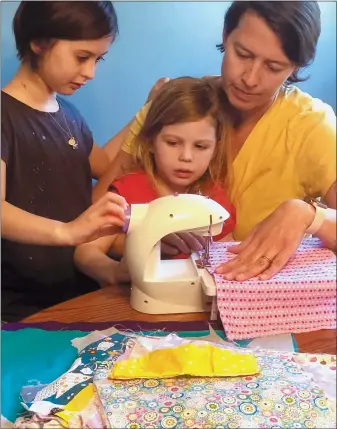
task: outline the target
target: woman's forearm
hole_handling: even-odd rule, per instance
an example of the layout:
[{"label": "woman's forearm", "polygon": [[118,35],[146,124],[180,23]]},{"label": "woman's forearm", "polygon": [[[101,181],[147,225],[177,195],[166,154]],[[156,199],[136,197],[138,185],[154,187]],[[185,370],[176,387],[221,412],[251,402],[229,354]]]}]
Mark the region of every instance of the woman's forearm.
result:
[{"label": "woman's forearm", "polygon": [[107,191],[109,185],[119,176],[124,175],[126,171],[131,171],[132,167],[134,167],[134,163],[132,155],[120,150],[116,157],[113,161],[108,167],[103,175],[99,178],[97,182],[94,186],[92,192],[92,201],[95,202],[101,198]]},{"label": "woman's forearm", "polygon": [[129,131],[130,126],[133,122],[134,118],[128,123],[115,135],[103,146],[103,148],[108,155],[110,162],[114,160],[118,153],[123,143],[123,142]]},{"label": "woman's forearm", "polygon": [[328,248],[335,251],[337,247],[336,244],[336,236],[337,232],[336,225],[336,217],[337,213],[335,209],[328,208],[326,211],[325,219],[322,225],[319,230],[314,235],[319,238],[324,244]]},{"label": "woman's forearm", "polygon": [[1,228],[1,237],[16,242],[37,245],[63,246],[68,245],[67,228],[65,223],[54,220],[41,217],[22,210],[3,200],[2,203]]}]

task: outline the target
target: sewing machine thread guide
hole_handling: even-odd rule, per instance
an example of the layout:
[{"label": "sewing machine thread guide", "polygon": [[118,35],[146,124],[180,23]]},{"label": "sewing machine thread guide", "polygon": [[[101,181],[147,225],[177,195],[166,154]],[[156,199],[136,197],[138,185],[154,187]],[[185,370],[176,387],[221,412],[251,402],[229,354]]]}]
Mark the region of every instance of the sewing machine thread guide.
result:
[{"label": "sewing machine thread guide", "polygon": [[211,245],[213,244],[212,229],[212,215],[210,215],[210,222],[208,230],[208,234],[209,234],[206,238],[205,253],[204,257],[205,261],[205,265],[209,265],[210,249]]},{"label": "sewing machine thread guide", "polygon": [[206,259],[203,252],[199,252],[200,259],[195,260],[196,265],[198,269],[203,269],[212,267],[210,265]]}]

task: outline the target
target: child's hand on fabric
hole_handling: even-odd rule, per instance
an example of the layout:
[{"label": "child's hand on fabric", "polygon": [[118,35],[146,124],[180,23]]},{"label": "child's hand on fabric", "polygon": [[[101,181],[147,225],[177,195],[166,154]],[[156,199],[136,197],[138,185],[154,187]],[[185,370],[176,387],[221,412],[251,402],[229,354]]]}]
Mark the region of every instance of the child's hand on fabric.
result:
[{"label": "child's hand on fabric", "polygon": [[104,196],[91,206],[83,213],[73,221],[61,224],[57,233],[60,235],[60,242],[65,245],[76,246],[96,239],[105,236],[120,233],[126,217],[125,212],[127,204],[124,198],[114,193],[108,192]]},{"label": "child's hand on fabric", "polygon": [[181,253],[185,254],[189,254],[194,251],[200,251],[205,248],[205,244],[206,242],[205,237],[203,237],[193,233],[187,233],[184,232],[180,233],[174,233],[166,236],[162,239],[161,244],[161,251],[163,255],[168,256],[173,256],[177,255]]}]

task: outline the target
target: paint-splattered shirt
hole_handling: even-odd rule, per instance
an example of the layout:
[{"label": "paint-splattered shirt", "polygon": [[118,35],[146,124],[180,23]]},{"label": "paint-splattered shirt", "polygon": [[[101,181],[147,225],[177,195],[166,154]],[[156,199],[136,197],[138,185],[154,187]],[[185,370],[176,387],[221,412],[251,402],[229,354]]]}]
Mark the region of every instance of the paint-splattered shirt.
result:
[{"label": "paint-splattered shirt", "polygon": [[[93,144],[93,137],[83,118],[74,106],[62,98],[58,98],[60,109],[55,113],[46,113],[34,109],[2,91],[1,96],[1,158],[6,164],[6,201],[11,204],[27,212],[64,222],[69,222],[86,210],[91,202],[91,174],[89,157]],[[2,320],[18,319],[43,308],[93,289],[93,284],[77,272],[73,263],[74,247],[58,247],[21,244],[2,239]],[[67,140],[73,136],[78,144],[78,149],[74,150]]]}]

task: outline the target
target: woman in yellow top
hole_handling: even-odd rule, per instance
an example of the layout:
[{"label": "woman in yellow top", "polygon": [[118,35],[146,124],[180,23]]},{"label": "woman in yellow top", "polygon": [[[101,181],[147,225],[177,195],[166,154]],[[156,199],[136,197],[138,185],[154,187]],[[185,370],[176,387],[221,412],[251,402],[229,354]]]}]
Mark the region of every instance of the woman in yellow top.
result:
[{"label": "woman in yellow top", "polygon": [[[231,249],[237,256],[232,261],[219,267],[218,272],[224,274],[228,279],[245,280],[258,274],[263,279],[270,278],[283,267],[297,248],[306,232],[310,232],[318,237],[329,247],[334,249],[336,244],[336,117],[331,107],[290,85],[300,81],[299,71],[314,59],[317,42],[320,34],[320,12],[317,2],[308,1],[294,2],[278,2],[260,1],[246,2],[234,1],[225,15],[222,45],[217,46],[224,54],[220,77],[208,77],[221,87],[227,96],[232,123],[228,155],[230,160],[229,191],[237,212],[237,225],[234,232],[234,239],[243,242]],[[94,198],[98,198],[117,175],[121,174],[123,165],[130,165],[137,135],[141,129],[149,106],[149,102],[137,114],[131,125],[122,131],[126,136],[120,150],[110,168],[94,189]],[[187,252],[188,248],[197,251],[202,243],[189,234],[175,235],[166,239],[170,253]],[[315,202],[302,200],[306,197],[321,197],[329,208],[317,208]]]}]

